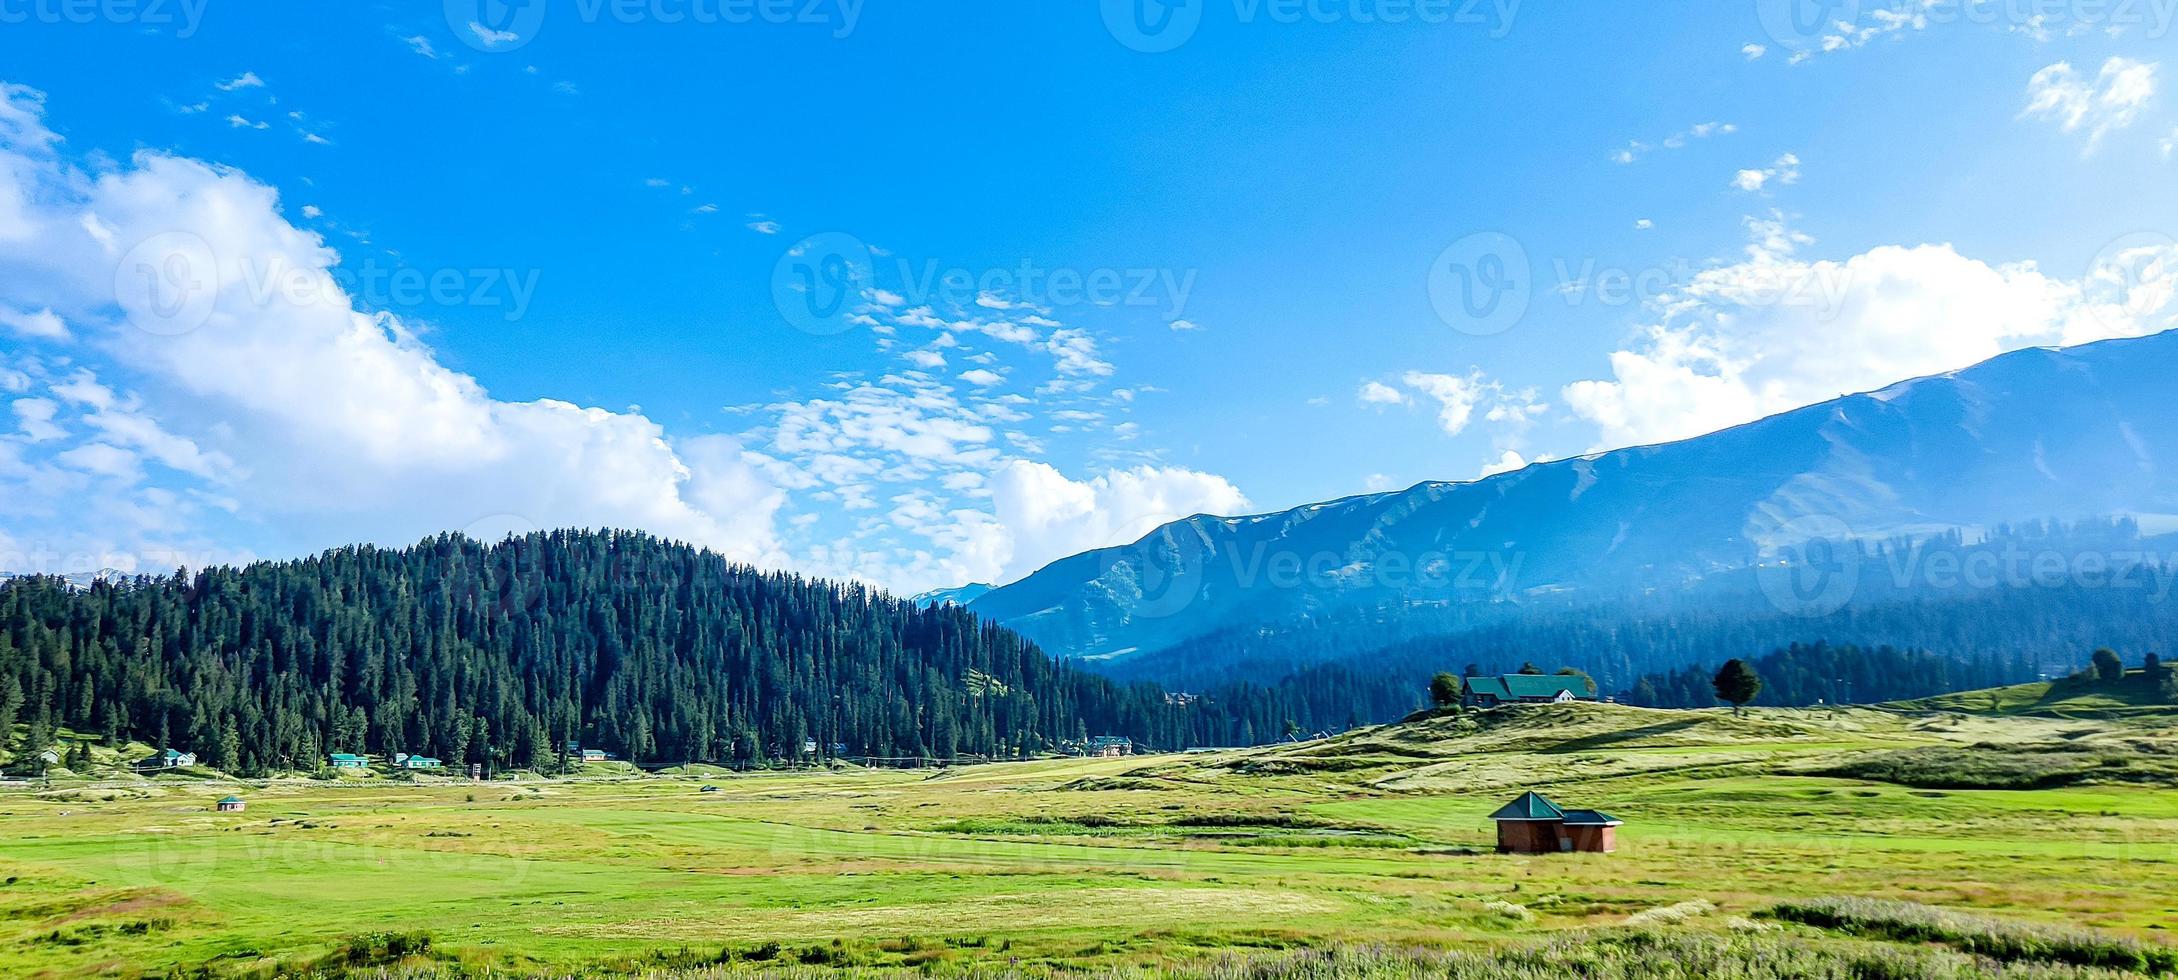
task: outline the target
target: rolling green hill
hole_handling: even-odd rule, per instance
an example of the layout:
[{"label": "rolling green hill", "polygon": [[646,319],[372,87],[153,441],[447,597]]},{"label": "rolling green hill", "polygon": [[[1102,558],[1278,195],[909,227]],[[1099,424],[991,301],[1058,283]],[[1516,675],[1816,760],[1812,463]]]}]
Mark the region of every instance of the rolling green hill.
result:
[{"label": "rolling green hill", "polygon": [[2178,715],[2178,706],[2146,680],[2142,670],[2130,670],[2122,681],[2109,682],[2079,676],[1895,702],[1886,707],[1908,711],[1932,711],[2004,716],[2035,716],[2057,718],[2112,718],[2169,715]]}]

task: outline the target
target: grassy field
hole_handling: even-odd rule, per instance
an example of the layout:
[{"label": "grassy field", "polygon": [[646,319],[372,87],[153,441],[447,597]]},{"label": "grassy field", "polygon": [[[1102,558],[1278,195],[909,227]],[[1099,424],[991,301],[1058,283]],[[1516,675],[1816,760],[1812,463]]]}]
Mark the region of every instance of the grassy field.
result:
[{"label": "grassy field", "polygon": [[[1655,928],[1729,942],[1943,943],[1780,912],[1843,897],[1916,902],[2031,929],[2093,927],[2101,940],[2159,943],[2178,918],[2178,722],[2160,714],[2092,719],[1869,710],[1664,712],[1605,705],[1519,708],[1361,731],[1329,740],[1228,753],[1026,763],[940,770],[741,775],[705,773],[483,783],[283,780],[249,784],[190,775],[61,780],[52,788],[0,791],[0,976],[188,971],[225,975],[399,963],[429,971],[630,971],[830,965],[1020,969],[1206,969],[1233,951],[1388,946],[1546,955],[1549,943]],[[1494,855],[1488,812],[1526,788],[1626,819],[1616,855]],[[246,813],[213,813],[212,802],[233,791],[249,800]]]}]

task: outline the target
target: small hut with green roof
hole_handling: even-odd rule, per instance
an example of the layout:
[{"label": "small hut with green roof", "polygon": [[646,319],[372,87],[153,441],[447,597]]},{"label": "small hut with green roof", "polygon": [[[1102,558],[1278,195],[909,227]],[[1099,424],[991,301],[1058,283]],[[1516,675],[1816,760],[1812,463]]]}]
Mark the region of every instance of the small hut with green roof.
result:
[{"label": "small hut with green roof", "polygon": [[1490,818],[1497,823],[1499,853],[1535,854],[1569,852],[1608,853],[1615,851],[1615,831],[1623,822],[1601,811],[1586,809],[1565,809],[1538,793],[1529,791],[1495,811]]},{"label": "small hut with green roof", "polygon": [[246,808],[246,802],[238,796],[231,795],[218,801],[216,805],[219,812],[243,812]]}]

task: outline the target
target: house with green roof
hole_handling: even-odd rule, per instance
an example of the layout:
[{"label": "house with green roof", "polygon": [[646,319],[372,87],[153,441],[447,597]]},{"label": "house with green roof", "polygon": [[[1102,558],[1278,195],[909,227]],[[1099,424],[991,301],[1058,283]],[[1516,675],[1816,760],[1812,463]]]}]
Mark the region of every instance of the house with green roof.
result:
[{"label": "house with green roof", "polygon": [[366,757],[359,755],[347,753],[330,753],[329,760],[331,767],[335,769],[363,769],[368,767],[368,761]]},{"label": "house with green roof", "polygon": [[241,812],[245,810],[246,804],[244,800],[238,796],[228,796],[218,801],[216,807],[219,812]]},{"label": "house with green roof", "polygon": [[1539,793],[1528,791],[1489,816],[1497,824],[1499,852],[1533,854],[1573,852],[1608,853],[1615,851],[1615,832],[1624,822],[1595,809],[1565,809]]},{"label": "house with green roof", "polygon": [[1509,674],[1483,677],[1464,678],[1464,703],[1471,708],[1491,708],[1506,704],[1529,703],[1562,703],[1580,700],[1591,700],[1580,677],[1570,675]]}]

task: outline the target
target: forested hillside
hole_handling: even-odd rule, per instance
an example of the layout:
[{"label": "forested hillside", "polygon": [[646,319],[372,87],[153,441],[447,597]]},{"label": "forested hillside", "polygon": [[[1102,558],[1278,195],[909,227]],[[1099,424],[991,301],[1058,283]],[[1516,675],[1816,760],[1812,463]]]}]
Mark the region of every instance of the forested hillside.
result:
[{"label": "forested hillside", "polygon": [[[1942,594],[1892,596],[1817,616],[1796,616],[1760,604],[1683,601],[1584,604],[1540,599],[1499,607],[1393,607],[1340,611],[1287,627],[1226,631],[1141,657],[1094,665],[1108,676],[1177,686],[1214,687],[1242,677],[1277,678],[1317,663],[1375,675],[1414,688],[1438,670],[1508,673],[1526,662],[1578,668],[1593,675],[1607,692],[1629,691],[1638,681],[1794,648],[1914,651],[1916,667],[1903,673],[1874,672],[1852,692],[1854,699],[1868,701],[2026,681],[2076,670],[2091,650],[2107,646],[2136,659],[2147,651],[2178,651],[2178,606],[2161,590],[2170,566],[2158,566],[2147,588],[2121,588],[2090,582],[1971,589]],[[1379,718],[1389,706],[1357,698],[1352,710]]]},{"label": "forested hillside", "polygon": [[[1820,643],[1793,645],[1749,660],[1763,681],[1762,689],[1751,703],[1763,706],[1800,707],[1823,703],[1875,703],[1997,687],[2036,678],[2036,666],[2027,660],[2008,658],[1958,659],[1916,650],[1900,650],[1889,647],[1870,648]],[[1679,708],[1710,707],[1719,703],[1712,683],[1719,664],[1711,663],[1639,678],[1624,695],[1625,701],[1642,706]]]},{"label": "forested hillside", "polygon": [[196,751],[210,765],[245,772],[314,767],[325,752],[414,753],[499,767],[552,767],[571,740],[638,760],[755,764],[833,754],[930,757],[1009,756],[1044,751],[1093,735],[1123,735],[1160,748],[1259,741],[1356,722],[1338,688],[1315,681],[1228,686],[1193,699],[1171,698],[1153,684],[1122,684],[1055,662],[1022,637],[951,606],[924,609],[867,588],[759,572],[704,552],[636,533],[553,532],[487,546],[450,534],[405,549],[343,548],[309,559],[74,587],[55,579],[24,579],[0,585],[0,736],[23,724],[16,750],[41,748],[58,726]]}]

